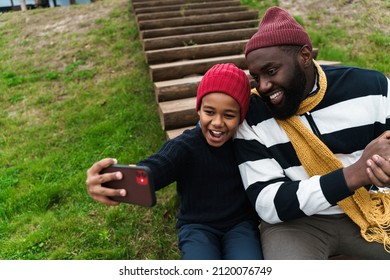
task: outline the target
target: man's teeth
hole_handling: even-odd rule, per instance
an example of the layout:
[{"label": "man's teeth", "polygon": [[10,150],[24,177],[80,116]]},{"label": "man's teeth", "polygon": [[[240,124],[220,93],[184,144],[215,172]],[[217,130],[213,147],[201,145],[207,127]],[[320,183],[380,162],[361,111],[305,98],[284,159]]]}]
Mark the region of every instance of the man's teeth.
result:
[{"label": "man's teeth", "polygon": [[275,94],[270,95],[270,98],[271,100],[276,98],[282,94],[279,90],[278,92],[274,93]]}]

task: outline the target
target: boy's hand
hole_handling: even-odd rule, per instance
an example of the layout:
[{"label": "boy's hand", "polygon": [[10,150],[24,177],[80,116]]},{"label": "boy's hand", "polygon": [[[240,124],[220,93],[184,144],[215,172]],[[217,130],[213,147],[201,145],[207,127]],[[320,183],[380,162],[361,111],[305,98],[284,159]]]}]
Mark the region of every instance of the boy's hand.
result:
[{"label": "boy's hand", "polygon": [[115,159],[107,158],[99,161],[95,163],[88,169],[87,173],[87,177],[86,181],[87,191],[90,197],[97,201],[110,206],[114,206],[121,203],[110,199],[111,196],[126,196],[126,189],[113,189],[102,186],[102,184],[110,181],[122,179],[122,174],[119,172],[100,174],[103,169],[118,162]]}]

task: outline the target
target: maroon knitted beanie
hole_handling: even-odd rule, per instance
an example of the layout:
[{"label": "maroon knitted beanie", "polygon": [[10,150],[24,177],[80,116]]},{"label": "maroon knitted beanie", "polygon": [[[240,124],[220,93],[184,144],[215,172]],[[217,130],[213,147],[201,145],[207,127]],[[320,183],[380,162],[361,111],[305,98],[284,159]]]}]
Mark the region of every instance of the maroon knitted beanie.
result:
[{"label": "maroon knitted beanie", "polygon": [[245,57],[252,51],[260,48],[283,45],[297,45],[302,46],[306,44],[312,50],[312,44],[308,35],[303,28],[289,13],[282,9],[276,6],[270,8],[266,11],[257,31],[247,43],[245,51]]},{"label": "maroon knitted beanie", "polygon": [[201,81],[198,87],[196,101],[196,108],[197,112],[200,109],[201,101],[204,96],[209,93],[218,92],[226,93],[232,97],[237,101],[240,106],[240,123],[244,120],[247,112],[249,103],[250,95],[250,85],[249,80],[247,76],[244,71],[240,69],[232,63],[228,63],[226,64],[217,64],[212,67],[206,72]]}]

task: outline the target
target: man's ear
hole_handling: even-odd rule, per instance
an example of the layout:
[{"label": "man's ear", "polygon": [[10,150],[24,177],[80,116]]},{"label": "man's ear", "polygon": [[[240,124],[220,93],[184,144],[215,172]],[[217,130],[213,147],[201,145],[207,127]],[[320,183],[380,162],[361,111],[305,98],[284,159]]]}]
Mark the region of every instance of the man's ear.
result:
[{"label": "man's ear", "polygon": [[305,68],[309,67],[311,65],[312,61],[312,52],[308,45],[304,45],[301,49],[299,54],[299,58],[302,66]]}]

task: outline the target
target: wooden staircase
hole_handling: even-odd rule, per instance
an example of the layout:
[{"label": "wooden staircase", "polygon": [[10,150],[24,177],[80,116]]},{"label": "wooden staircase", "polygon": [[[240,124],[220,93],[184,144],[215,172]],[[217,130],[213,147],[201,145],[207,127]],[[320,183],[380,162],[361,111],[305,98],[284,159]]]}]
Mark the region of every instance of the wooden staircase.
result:
[{"label": "wooden staircase", "polygon": [[240,0],[132,0],[132,8],[137,21],[140,39],[142,43],[145,60],[149,66],[149,74],[154,85],[155,97],[158,104],[161,124],[166,133],[168,139],[174,138],[187,128],[195,126],[198,120],[198,116],[195,107],[195,98],[198,85],[205,72],[214,65],[218,63],[233,63],[244,70],[249,76],[243,51],[248,40],[256,33],[259,22],[259,16],[258,11],[253,11],[240,4]]}]

